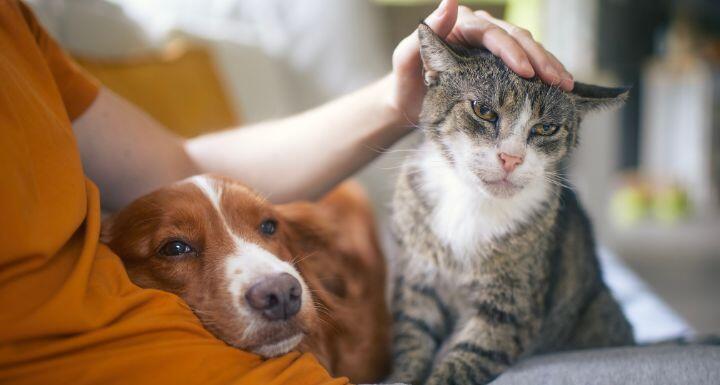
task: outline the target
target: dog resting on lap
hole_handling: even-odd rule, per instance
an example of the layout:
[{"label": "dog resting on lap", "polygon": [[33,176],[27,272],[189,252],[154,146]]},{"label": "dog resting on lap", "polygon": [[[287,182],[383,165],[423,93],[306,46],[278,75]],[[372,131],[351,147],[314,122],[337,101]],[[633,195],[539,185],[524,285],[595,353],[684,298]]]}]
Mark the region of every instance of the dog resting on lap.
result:
[{"label": "dog resting on lap", "polygon": [[281,205],[273,205],[237,181],[215,176],[196,176],[158,190],[138,199],[103,223],[103,240],[123,260],[131,280],[140,287],[164,290],[176,294],[186,302],[208,330],[229,345],[267,357],[274,357],[295,349],[314,353],[333,375],[346,376],[356,382],[375,382],[387,373],[389,358],[389,317],[384,299],[385,264],[377,242],[371,209],[360,187],[352,183],[345,183],[317,203],[304,202]]}]

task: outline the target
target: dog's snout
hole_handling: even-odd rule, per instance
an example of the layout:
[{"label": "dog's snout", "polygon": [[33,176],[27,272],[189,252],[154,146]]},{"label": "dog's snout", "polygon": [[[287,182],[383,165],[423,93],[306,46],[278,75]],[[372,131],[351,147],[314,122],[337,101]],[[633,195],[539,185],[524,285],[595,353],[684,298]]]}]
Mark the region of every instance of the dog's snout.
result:
[{"label": "dog's snout", "polygon": [[282,273],[280,274],[266,277],[248,289],[245,295],[248,304],[254,309],[259,310],[268,320],[286,320],[298,313],[301,306],[302,288],[299,281],[294,277],[288,273]]}]

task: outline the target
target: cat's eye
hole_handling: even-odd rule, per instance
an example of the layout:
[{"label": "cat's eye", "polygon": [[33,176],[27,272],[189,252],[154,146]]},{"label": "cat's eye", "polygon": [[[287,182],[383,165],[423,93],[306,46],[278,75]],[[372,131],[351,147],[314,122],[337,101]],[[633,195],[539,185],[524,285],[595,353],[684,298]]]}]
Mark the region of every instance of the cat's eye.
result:
[{"label": "cat's eye", "polygon": [[497,121],[498,117],[497,113],[487,106],[477,101],[472,101],[471,103],[474,113],[481,119],[494,123]]},{"label": "cat's eye", "polygon": [[185,255],[196,252],[191,246],[184,242],[179,240],[173,240],[166,243],[160,248],[159,253],[164,256],[173,257]]},{"label": "cat's eye", "polygon": [[268,235],[272,235],[276,232],[277,228],[277,223],[278,222],[273,219],[267,219],[262,222],[260,226],[260,230],[263,234]]},{"label": "cat's eye", "polygon": [[531,132],[533,135],[542,136],[549,136],[554,134],[558,131],[559,127],[558,125],[548,124],[536,124],[536,125],[532,127]]}]

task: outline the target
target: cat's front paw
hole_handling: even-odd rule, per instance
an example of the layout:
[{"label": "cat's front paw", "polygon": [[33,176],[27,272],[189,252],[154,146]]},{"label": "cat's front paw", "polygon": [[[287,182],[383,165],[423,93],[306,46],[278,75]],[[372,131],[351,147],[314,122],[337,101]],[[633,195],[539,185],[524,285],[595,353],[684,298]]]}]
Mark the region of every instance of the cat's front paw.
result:
[{"label": "cat's front paw", "polygon": [[360,385],[410,385],[412,384],[398,383],[384,383],[380,384],[357,384]]},{"label": "cat's front paw", "polygon": [[432,373],[425,383],[425,385],[441,385],[454,384],[463,385],[465,384],[470,385],[472,382],[459,382],[455,377],[454,379],[454,374],[446,368],[439,368]]},{"label": "cat's front paw", "polygon": [[393,385],[397,384],[410,385],[415,385],[422,384],[422,380],[417,378],[417,376],[410,375],[410,373],[393,373],[383,380],[382,385]]},{"label": "cat's front paw", "polygon": [[360,385],[411,385],[409,384],[405,384],[401,382],[392,382],[394,383],[385,384],[387,383],[377,384],[357,384]]},{"label": "cat's front paw", "polygon": [[492,378],[476,372],[472,370],[466,365],[457,365],[453,362],[447,362],[436,367],[426,381],[424,385],[446,385],[450,384],[459,385],[480,385],[488,383]]}]

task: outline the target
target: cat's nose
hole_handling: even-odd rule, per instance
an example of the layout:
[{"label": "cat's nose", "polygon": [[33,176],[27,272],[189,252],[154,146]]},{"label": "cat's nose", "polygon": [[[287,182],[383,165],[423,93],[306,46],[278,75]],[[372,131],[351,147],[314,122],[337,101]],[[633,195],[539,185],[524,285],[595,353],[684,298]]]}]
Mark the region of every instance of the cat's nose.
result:
[{"label": "cat's nose", "polygon": [[498,156],[502,167],[507,173],[511,173],[517,166],[521,165],[523,161],[523,157],[515,156],[502,152],[498,154]]},{"label": "cat's nose", "polygon": [[248,304],[254,309],[259,311],[266,318],[271,321],[280,320],[286,320],[297,314],[301,306],[301,302],[302,289],[299,281],[287,272],[273,276],[264,278],[259,282],[255,284],[246,292],[245,297]]}]

